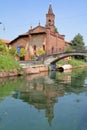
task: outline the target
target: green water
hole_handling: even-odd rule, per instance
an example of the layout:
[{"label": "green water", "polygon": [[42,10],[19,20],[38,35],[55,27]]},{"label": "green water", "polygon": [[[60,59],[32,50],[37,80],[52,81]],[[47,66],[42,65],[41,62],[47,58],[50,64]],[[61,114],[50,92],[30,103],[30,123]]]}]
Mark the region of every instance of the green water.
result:
[{"label": "green water", "polygon": [[0,130],[87,130],[87,70],[86,68],[84,69],[78,69],[74,70],[71,72],[66,72],[60,73],[58,72],[44,73],[33,75],[22,77],[17,78],[17,77],[6,79],[7,78],[1,79],[0,80]]}]

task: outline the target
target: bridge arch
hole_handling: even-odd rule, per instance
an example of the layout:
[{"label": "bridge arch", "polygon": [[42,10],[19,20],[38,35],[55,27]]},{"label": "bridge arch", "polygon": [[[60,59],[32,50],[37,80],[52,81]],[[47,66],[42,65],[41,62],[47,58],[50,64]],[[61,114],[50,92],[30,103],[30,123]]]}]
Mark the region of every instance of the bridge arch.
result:
[{"label": "bridge arch", "polygon": [[48,62],[50,63],[46,63],[50,65],[51,64],[56,64],[56,62],[58,62],[60,60],[70,56],[87,56],[87,52],[68,52],[70,53],[66,52],[67,53],[63,52],[65,53],[53,54],[51,54],[44,57],[44,61],[45,63]]},{"label": "bridge arch", "polygon": [[61,60],[62,59],[63,59],[70,56],[87,56],[87,54],[83,53],[68,53],[66,54],[65,54],[61,56],[60,56],[56,59],[51,62],[51,64],[55,63]]}]

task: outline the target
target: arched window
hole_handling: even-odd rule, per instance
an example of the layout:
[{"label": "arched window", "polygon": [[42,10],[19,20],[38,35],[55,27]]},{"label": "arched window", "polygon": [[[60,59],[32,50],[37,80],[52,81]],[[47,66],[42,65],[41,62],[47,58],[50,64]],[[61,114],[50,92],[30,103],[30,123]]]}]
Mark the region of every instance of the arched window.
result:
[{"label": "arched window", "polygon": [[34,45],[33,48],[34,55],[36,55],[36,45]]},{"label": "arched window", "polygon": [[48,22],[50,26],[51,23],[51,20],[49,18]]},{"label": "arched window", "polygon": [[34,48],[35,51],[36,49],[36,45],[35,44],[33,48]]},{"label": "arched window", "polygon": [[45,45],[43,45],[43,49],[45,52]]}]

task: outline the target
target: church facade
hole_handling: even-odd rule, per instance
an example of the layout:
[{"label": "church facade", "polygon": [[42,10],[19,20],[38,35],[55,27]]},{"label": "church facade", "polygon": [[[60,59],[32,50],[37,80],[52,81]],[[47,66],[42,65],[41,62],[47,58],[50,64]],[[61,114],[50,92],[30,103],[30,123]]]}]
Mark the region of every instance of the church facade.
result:
[{"label": "church facade", "polygon": [[69,43],[65,41],[65,35],[58,34],[60,33],[58,32],[57,31],[55,27],[55,14],[54,14],[52,9],[52,5],[49,5],[49,7],[48,11],[46,15],[46,26],[44,27],[40,25],[40,22],[39,25],[34,28],[31,27],[28,32],[27,32],[24,34],[20,35],[16,38],[10,42],[9,46],[17,48],[18,46],[25,48],[26,52],[26,54],[30,56],[33,55],[37,55],[38,57],[39,53],[38,55],[38,50],[42,50],[47,54],[58,52],[63,52],[66,46],[69,46]]}]

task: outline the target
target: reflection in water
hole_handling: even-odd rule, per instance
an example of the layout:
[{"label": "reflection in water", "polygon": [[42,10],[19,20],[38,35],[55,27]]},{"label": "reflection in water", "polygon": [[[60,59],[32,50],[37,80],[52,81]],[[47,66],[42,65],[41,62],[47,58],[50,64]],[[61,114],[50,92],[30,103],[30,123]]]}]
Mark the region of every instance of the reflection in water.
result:
[{"label": "reflection in water", "polygon": [[[45,115],[48,119],[49,124],[51,124],[51,122],[54,116],[54,105],[57,101],[56,97],[60,95],[61,97],[63,94],[63,93],[57,90],[57,88],[53,86],[51,79],[46,76],[47,77],[42,76],[42,77],[34,79],[30,80],[32,81],[27,80],[25,85],[24,87],[20,89],[20,93],[18,90],[14,96],[15,98],[19,98],[23,100],[24,102],[28,102],[29,104],[34,106],[35,108],[39,110],[43,110],[44,108],[45,112]],[[28,76],[27,79],[29,79]],[[50,83],[51,81],[51,85]]]},{"label": "reflection in water", "polygon": [[[83,76],[84,71],[78,72],[77,76],[76,73],[73,72],[71,76],[70,73],[64,72],[66,73],[57,73],[54,71],[53,71],[49,73],[49,76],[46,75],[46,73],[41,73],[43,74],[39,75],[27,76],[25,84],[20,90],[21,91],[17,91],[14,95],[15,98],[19,98],[23,100],[23,101],[28,103],[32,105],[37,109],[40,110],[44,109],[45,111],[45,115],[48,119],[49,124],[51,125],[51,122],[54,117],[54,104],[58,102],[58,98],[57,97],[63,96],[67,93],[73,93],[71,92],[78,93],[79,93],[85,90],[87,90],[87,88],[85,88],[83,87],[85,75]],[[81,77],[82,80],[79,81],[79,77]],[[80,101],[79,100],[78,98],[76,102]],[[75,75],[74,77],[72,76]],[[39,76],[39,78],[37,77]]]},{"label": "reflection in water", "polygon": [[[34,108],[40,111],[41,110],[45,110],[45,116],[48,120],[49,125],[51,126],[52,122],[55,118],[55,113],[54,115],[55,109],[55,105],[58,104],[59,104],[59,99],[62,98],[66,100],[67,95],[70,95],[79,94],[87,91],[86,81],[87,77],[87,71],[83,69],[79,69],[71,72],[67,72],[61,73],[53,71],[48,73],[44,73],[33,75],[29,75],[25,77],[21,77],[17,78],[18,77],[6,79],[0,79],[0,102],[2,102],[4,101],[6,97],[12,97],[17,100],[20,100],[27,103],[29,105],[35,106],[34,107]],[[74,102],[79,104],[81,100],[81,99],[78,98],[74,100]],[[2,119],[0,115],[0,117],[0,122]],[[61,105],[61,109],[63,105],[64,104]],[[66,103],[64,107],[66,108]],[[64,111],[61,112],[64,114],[66,114],[62,112]],[[78,130],[80,129],[75,129]],[[68,118],[70,118],[69,116]],[[57,122],[56,120],[55,122]],[[62,130],[64,130],[63,128]]]}]

